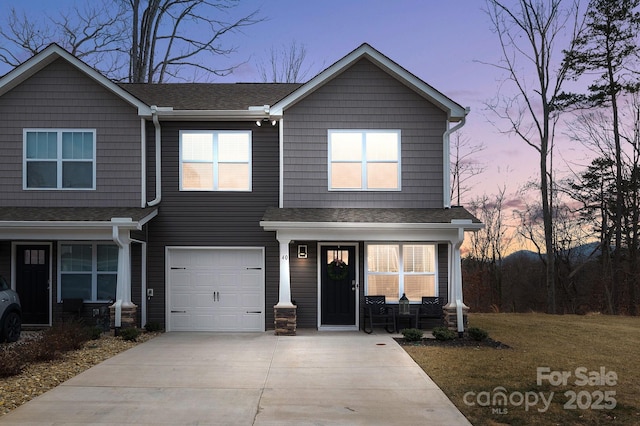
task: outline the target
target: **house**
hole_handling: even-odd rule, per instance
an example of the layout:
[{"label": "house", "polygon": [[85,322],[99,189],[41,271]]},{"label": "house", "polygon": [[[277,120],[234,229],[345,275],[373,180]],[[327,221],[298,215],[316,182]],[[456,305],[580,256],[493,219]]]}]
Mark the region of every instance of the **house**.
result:
[{"label": "house", "polygon": [[361,328],[364,295],[386,294],[388,303],[395,303],[404,292],[416,304],[425,295],[445,298],[449,325],[462,330],[467,307],[463,305],[460,248],[466,231],[475,231],[483,225],[462,207],[452,207],[449,195],[449,137],[464,124],[468,111],[365,43],[304,84],[116,84],[58,46],[51,45],[0,79],[0,271],[22,297],[25,325],[51,325],[61,315],[64,299],[82,299],[84,319],[91,321],[109,306],[115,327],[158,322],[169,331],[260,331],[276,328],[278,333],[291,334],[299,327],[326,330],[356,330]]}]

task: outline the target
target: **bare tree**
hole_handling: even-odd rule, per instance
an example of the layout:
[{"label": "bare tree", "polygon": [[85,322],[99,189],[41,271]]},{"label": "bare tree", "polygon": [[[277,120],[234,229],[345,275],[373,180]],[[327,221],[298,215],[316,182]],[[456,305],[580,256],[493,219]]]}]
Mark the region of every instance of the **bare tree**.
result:
[{"label": "bare tree", "polygon": [[578,9],[577,1],[570,2],[568,7],[564,7],[565,0],[520,0],[513,6],[498,0],[487,0],[487,11],[499,40],[501,51],[501,62],[494,65],[506,73],[506,82],[515,89],[515,97],[498,97],[496,101],[488,106],[498,117],[509,123],[508,132],[513,133],[538,153],[539,162],[540,194],[544,227],[544,245],[547,258],[546,267],[547,311],[554,314],[556,310],[552,205],[552,170],[550,164],[558,113],[553,109],[566,76],[566,69],[554,63],[557,45],[567,28],[576,28]]},{"label": "bare tree", "polygon": [[202,77],[209,79],[213,76],[223,76],[232,72],[238,65],[221,65],[216,59],[229,56],[237,51],[237,46],[225,44],[225,36],[262,21],[257,10],[242,17],[234,17],[231,12],[239,4],[239,0],[120,0],[114,1],[89,2],[84,8],[75,7],[67,12],[61,12],[58,17],[45,17],[39,20],[13,9],[5,24],[6,28],[0,27],[0,35],[6,42],[0,46],[0,61],[14,67],[35,54],[51,43],[55,42],[114,80],[142,83],[160,83],[173,79],[196,80]]},{"label": "bare tree", "polygon": [[266,64],[264,60],[257,63],[258,68],[262,82],[269,83],[297,83],[304,82],[312,66],[303,67],[307,54],[306,46],[303,44],[299,44],[295,41],[292,41],[289,46],[282,45],[279,49],[271,47],[270,54]]},{"label": "bare tree", "polygon": [[468,183],[474,177],[482,173],[486,168],[485,164],[477,160],[477,155],[486,149],[485,143],[472,144],[470,139],[465,136],[463,132],[458,132],[454,134],[451,149],[452,153],[451,166],[451,199],[456,199],[456,204],[461,206],[461,196],[469,192],[474,187]]}]

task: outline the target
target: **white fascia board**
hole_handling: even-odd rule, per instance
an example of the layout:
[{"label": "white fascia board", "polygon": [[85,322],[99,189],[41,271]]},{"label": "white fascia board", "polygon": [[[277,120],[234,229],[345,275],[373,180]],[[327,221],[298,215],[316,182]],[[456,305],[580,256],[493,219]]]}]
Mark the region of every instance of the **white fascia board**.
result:
[{"label": "white fascia board", "polygon": [[276,116],[282,116],[285,109],[302,99],[362,58],[367,58],[391,74],[400,81],[432,102],[447,113],[449,121],[460,121],[466,114],[466,109],[385,56],[369,45],[365,43],[320,73],[308,82],[271,107],[271,115]]},{"label": "white fascia board", "polygon": [[262,110],[164,110],[158,109],[158,118],[164,121],[191,120],[198,121],[206,120],[209,121],[224,121],[228,120],[245,121],[254,121],[264,119],[268,119],[270,117],[269,113]]},{"label": "white fascia board", "polygon": [[121,98],[128,103],[137,108],[139,116],[150,116],[151,112],[150,107],[113,82],[97,71],[56,44],[52,44],[15,68],[0,79],[0,96],[20,84],[39,71],[43,69],[57,59],[62,58],[102,86]]}]

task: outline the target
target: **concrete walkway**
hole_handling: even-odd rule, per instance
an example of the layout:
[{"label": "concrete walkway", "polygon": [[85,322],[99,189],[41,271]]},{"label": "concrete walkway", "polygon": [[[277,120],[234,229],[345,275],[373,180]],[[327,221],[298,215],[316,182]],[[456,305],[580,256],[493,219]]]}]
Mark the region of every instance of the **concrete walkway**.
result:
[{"label": "concrete walkway", "polygon": [[388,334],[368,335],[361,332],[302,332],[298,336],[280,337],[270,332],[255,334],[167,333],[120,354],[90,369],[0,418],[2,424],[56,425],[67,424],[141,424],[297,425],[466,425],[470,424],[434,383]]}]

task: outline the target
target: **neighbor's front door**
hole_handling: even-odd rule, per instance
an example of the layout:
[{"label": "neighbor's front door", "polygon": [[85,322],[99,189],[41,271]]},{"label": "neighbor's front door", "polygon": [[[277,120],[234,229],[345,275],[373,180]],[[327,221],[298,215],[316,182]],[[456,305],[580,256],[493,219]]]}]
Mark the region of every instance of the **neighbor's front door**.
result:
[{"label": "neighbor's front door", "polygon": [[352,326],[356,324],[356,299],[357,295],[356,276],[356,258],[354,246],[322,246],[320,263],[321,275],[321,325],[336,326]]},{"label": "neighbor's front door", "polygon": [[50,247],[46,245],[18,245],[16,248],[16,290],[20,298],[22,310],[22,320],[23,324],[32,324],[42,325],[49,324],[50,318],[50,264],[49,257]]}]

